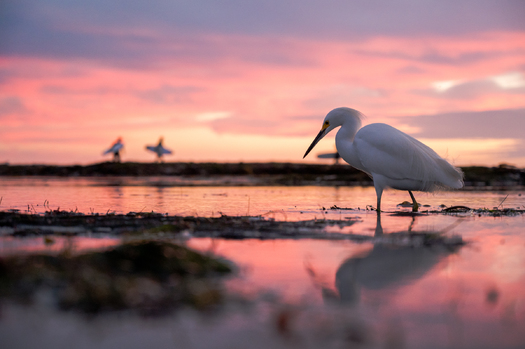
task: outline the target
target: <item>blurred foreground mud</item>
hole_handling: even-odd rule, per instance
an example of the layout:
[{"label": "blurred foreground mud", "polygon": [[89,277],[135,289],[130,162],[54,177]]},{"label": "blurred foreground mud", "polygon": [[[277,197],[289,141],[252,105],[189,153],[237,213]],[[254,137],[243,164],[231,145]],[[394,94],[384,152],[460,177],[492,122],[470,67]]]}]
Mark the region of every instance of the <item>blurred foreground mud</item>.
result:
[{"label": "blurred foreground mud", "polygon": [[47,254],[25,254],[0,258],[0,300],[7,298],[30,304],[35,297],[45,295],[59,308],[66,310],[72,309],[91,314],[107,311],[132,309],[143,315],[159,315],[184,305],[202,309],[208,309],[220,303],[224,297],[224,293],[219,276],[227,274],[233,270],[226,263],[194,251],[180,245],[164,241],[136,241],[122,244],[105,251],[99,251],[79,254],[67,249],[55,255]]}]

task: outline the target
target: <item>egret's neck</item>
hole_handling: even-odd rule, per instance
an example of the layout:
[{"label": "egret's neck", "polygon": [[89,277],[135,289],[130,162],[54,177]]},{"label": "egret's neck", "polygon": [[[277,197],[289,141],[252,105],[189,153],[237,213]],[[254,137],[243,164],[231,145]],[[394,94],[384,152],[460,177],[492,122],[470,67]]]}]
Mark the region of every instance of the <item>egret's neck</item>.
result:
[{"label": "egret's neck", "polygon": [[361,170],[367,173],[369,172],[364,168],[361,162],[354,146],[354,139],[357,132],[360,128],[361,124],[360,120],[350,120],[354,122],[345,122],[338,131],[336,135],[336,147],[341,157],[348,163],[352,166]]},{"label": "egret's neck", "polygon": [[353,142],[357,131],[361,128],[361,124],[360,120],[357,120],[352,118],[345,121],[341,126],[336,135],[336,144],[341,143],[341,145],[345,144],[347,146]]}]

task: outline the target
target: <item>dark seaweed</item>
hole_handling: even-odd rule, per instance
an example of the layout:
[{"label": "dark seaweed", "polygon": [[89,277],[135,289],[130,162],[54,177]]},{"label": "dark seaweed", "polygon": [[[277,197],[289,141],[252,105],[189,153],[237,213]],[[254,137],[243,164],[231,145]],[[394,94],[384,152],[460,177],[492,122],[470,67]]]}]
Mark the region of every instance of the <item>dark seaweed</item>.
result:
[{"label": "dark seaweed", "polygon": [[220,283],[212,276],[221,275],[231,272],[230,266],[211,257],[201,254],[179,245],[164,241],[138,241],[120,245],[107,251],[86,253],[78,255],[66,250],[57,255],[33,254],[0,258],[0,298],[13,298],[26,302],[31,302],[36,293],[44,288],[50,290],[58,307],[67,310],[72,309],[91,314],[107,311],[133,309],[144,315],[152,315],[163,314],[182,305],[186,305],[201,309],[207,309],[220,303],[224,296]]}]

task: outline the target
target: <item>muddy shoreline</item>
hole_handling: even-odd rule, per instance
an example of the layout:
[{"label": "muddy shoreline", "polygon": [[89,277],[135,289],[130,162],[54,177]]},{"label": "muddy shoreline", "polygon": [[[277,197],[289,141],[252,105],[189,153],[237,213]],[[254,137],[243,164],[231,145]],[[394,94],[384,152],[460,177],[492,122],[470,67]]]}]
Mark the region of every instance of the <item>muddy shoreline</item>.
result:
[{"label": "muddy shoreline", "polygon": [[[364,173],[342,164],[326,165],[290,163],[198,163],[187,162],[155,163],[123,162],[125,163],[104,162],[88,165],[57,166],[51,165],[14,165],[4,164],[0,165],[0,177],[41,176],[70,177],[159,177],[159,181],[151,185],[166,186],[203,185],[272,185],[350,185],[369,186],[373,185],[371,179]],[[471,166],[461,168],[465,175],[465,188],[470,189],[485,189],[498,190],[513,189],[525,186],[525,170],[505,165],[494,167]],[[182,181],[170,181],[166,179],[177,177],[187,179]]]},{"label": "muddy shoreline", "polygon": [[[353,225],[357,220],[347,218],[342,220],[321,219],[297,221],[277,221],[273,219],[260,216],[237,216],[203,217],[170,215],[152,212],[130,212],[126,214],[86,214],[74,212],[55,210],[48,211],[43,214],[23,213],[14,210],[0,211],[0,235],[18,237],[55,235],[72,236],[90,234],[109,234],[115,236],[140,234],[142,236],[152,237],[157,236],[208,237],[236,239],[269,239],[284,238],[343,239],[362,240],[361,236],[336,233],[326,233],[325,228],[331,225],[336,225],[340,227]],[[472,215],[497,217],[504,216],[519,216],[525,213],[525,210],[513,209],[475,209],[464,206],[453,206],[434,211],[423,211],[416,213],[403,211],[382,213],[385,215],[401,216],[446,215]],[[350,212],[356,210],[334,206],[323,210],[343,212]]]}]

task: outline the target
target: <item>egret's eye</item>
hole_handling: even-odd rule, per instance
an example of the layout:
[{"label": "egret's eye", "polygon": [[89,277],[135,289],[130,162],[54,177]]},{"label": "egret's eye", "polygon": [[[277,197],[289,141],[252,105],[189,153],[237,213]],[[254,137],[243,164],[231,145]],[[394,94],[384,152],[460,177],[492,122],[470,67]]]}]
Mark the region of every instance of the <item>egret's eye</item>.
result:
[{"label": "egret's eye", "polygon": [[327,121],[325,121],[324,124],[325,126],[329,126],[329,122]]}]

